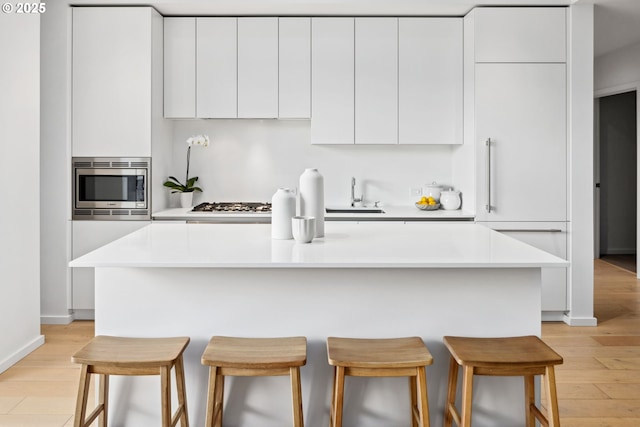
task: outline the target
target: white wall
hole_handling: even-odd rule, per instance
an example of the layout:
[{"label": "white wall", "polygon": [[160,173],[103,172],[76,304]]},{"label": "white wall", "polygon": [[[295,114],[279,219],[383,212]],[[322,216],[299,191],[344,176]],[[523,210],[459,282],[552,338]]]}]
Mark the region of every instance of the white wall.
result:
[{"label": "white wall", "polygon": [[350,181],[352,176],[356,178],[356,197],[364,190],[366,202],[380,201],[384,204],[412,204],[417,198],[410,193],[411,187],[421,187],[434,181],[451,186],[457,185],[451,179],[452,147],[439,145],[429,146],[360,146],[310,145],[310,125],[308,120],[184,120],[174,122],[173,143],[174,167],[171,173],[183,182],[186,170],[186,139],[191,135],[203,133],[209,135],[212,144],[206,148],[196,146],[191,149],[190,176],[198,176],[200,185],[205,192],[196,196],[193,202],[208,201],[269,201],[278,187],[297,187],[300,174],[308,167],[318,168],[325,180],[325,200],[327,205],[348,205],[350,198]]},{"label": "white wall", "polygon": [[70,206],[71,202],[70,189],[70,155],[71,37],[71,13],[66,1],[47,3],[47,12],[41,16],[41,65],[43,72],[41,78],[41,181],[41,313],[43,323],[69,323],[72,319],[69,313],[70,301],[70,273],[67,265],[71,251]]},{"label": "white wall", "polygon": [[2,330],[0,337],[0,373],[5,370],[45,341],[40,334],[39,231],[39,180],[40,106],[39,101],[40,79],[40,20],[38,15],[21,15],[10,13],[1,13],[0,18],[0,108],[0,169],[4,183],[0,209],[0,323]]}]

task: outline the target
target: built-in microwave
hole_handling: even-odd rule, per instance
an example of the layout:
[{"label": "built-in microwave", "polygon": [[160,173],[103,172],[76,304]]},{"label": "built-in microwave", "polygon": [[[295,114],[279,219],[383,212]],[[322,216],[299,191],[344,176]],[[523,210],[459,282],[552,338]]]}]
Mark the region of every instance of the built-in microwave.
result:
[{"label": "built-in microwave", "polygon": [[151,158],[111,158],[73,157],[72,162],[72,174],[73,180],[72,197],[72,220],[149,220],[151,216],[151,206],[149,184],[151,165]]}]

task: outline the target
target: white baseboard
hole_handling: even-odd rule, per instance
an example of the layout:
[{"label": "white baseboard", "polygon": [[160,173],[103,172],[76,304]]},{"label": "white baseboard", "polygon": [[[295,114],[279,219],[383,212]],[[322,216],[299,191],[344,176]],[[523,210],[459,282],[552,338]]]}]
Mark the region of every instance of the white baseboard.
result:
[{"label": "white baseboard", "polygon": [[39,335],[30,342],[14,353],[0,362],[0,373],[4,372],[16,363],[33,351],[45,343],[45,339],[44,335]]},{"label": "white baseboard", "polygon": [[565,315],[563,320],[567,325],[572,326],[597,326],[597,318],[593,317],[573,317],[569,315]]},{"label": "white baseboard", "polygon": [[74,320],[74,316],[70,314],[69,315],[61,316],[45,316],[41,315],[40,320],[41,318],[40,323],[43,324],[50,324],[54,325],[59,324],[65,325],[63,324],[69,324]]},{"label": "white baseboard", "polygon": [[91,309],[74,309],[73,316],[75,321],[76,320],[95,320],[95,310]]},{"label": "white baseboard", "polygon": [[565,313],[564,311],[542,311],[542,321],[545,322],[553,322],[564,321]]}]

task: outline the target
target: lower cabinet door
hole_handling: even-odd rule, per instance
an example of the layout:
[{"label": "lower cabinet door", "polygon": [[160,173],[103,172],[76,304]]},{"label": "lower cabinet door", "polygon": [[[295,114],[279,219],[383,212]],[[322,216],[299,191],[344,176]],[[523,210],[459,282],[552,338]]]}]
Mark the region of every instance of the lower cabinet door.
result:
[{"label": "lower cabinet door", "polygon": [[[141,228],[148,225],[151,221],[72,221],[72,258],[76,258]],[[72,268],[72,308],[77,319],[92,319],[95,306],[94,297],[94,268]]]},{"label": "lower cabinet door", "polygon": [[[487,222],[480,223],[504,234],[561,258],[567,259],[567,222]],[[542,268],[542,311],[562,312],[567,310],[568,272],[567,268]]]}]

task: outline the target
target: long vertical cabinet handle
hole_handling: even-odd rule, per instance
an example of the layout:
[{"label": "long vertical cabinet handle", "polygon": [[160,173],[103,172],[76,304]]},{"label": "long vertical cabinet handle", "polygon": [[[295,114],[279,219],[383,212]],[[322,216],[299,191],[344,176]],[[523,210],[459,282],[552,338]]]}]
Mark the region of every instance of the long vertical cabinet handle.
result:
[{"label": "long vertical cabinet handle", "polygon": [[486,201],[485,208],[487,213],[491,213],[492,208],[491,205],[491,138],[488,138],[485,143],[486,147]]}]

